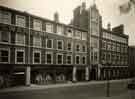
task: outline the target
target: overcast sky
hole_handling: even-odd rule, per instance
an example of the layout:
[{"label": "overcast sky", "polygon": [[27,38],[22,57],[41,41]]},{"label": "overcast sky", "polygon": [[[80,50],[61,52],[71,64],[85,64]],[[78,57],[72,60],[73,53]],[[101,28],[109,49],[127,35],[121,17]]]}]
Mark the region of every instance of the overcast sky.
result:
[{"label": "overcast sky", "polygon": [[[3,5],[8,7],[18,9],[16,10],[26,11],[36,15],[40,16],[53,20],[53,14],[57,11],[59,14],[60,18],[60,22],[67,24],[69,23],[73,16],[73,12],[72,12],[74,8],[81,4],[81,2],[86,1],[87,5],[87,8],[91,5],[93,4],[93,0],[0,0],[0,5]],[[132,10],[130,13],[126,14],[122,14],[122,16],[119,12],[119,8],[118,10],[119,5],[124,4],[124,3],[130,1],[128,0],[96,0],[96,3],[101,15],[102,15],[103,21],[103,25],[106,29],[106,25],[109,21],[112,25],[112,27],[113,27],[120,24],[124,24],[125,26],[125,34],[128,34],[129,36],[129,45],[135,45],[135,10]]]}]

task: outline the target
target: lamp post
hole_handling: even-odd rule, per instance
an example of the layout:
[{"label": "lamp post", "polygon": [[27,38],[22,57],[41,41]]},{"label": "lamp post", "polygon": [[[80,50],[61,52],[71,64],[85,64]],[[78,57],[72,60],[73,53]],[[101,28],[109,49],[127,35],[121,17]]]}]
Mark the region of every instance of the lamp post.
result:
[{"label": "lamp post", "polygon": [[[106,96],[109,97],[110,97],[110,71],[111,70],[107,69],[107,83]],[[110,65],[108,62],[107,64],[108,68]]]}]

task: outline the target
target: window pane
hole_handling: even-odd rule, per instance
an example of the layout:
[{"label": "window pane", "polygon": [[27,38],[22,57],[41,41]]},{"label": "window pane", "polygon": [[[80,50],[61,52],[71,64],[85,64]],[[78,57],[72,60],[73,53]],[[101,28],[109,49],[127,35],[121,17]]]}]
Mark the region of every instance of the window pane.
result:
[{"label": "window pane", "polygon": [[9,42],[9,32],[2,32],[1,30],[0,35],[0,41],[3,42]]},{"label": "window pane", "polygon": [[40,63],[40,53],[34,53],[34,63]]},{"label": "window pane", "polygon": [[62,64],[62,55],[58,55],[58,64]]},{"label": "window pane", "polygon": [[7,50],[0,50],[0,62],[8,62],[8,56],[9,54]]},{"label": "window pane", "polygon": [[23,34],[16,34],[16,44],[19,44],[24,45],[25,43],[25,35]]},{"label": "window pane", "polygon": [[26,21],[24,16],[17,15],[16,19],[17,17],[16,21],[16,25],[23,27],[27,26],[26,25]]},{"label": "window pane", "polygon": [[50,64],[52,63],[52,54],[47,54],[47,63]]},{"label": "window pane", "polygon": [[47,40],[47,48],[52,48],[52,40]]},{"label": "window pane", "polygon": [[41,31],[42,29],[42,22],[40,20],[36,20],[35,18],[34,22],[33,27],[35,30]]},{"label": "window pane", "polygon": [[62,41],[58,41],[57,44],[58,42],[58,49],[63,49]]}]

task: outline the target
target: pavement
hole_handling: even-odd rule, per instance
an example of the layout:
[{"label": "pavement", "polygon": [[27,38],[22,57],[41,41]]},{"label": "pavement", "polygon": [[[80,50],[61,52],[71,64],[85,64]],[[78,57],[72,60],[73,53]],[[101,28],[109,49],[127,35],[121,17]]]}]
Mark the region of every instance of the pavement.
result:
[{"label": "pavement", "polygon": [[[56,88],[68,87],[77,86],[91,85],[100,84],[104,84],[108,81],[89,81],[87,82],[78,82],[74,83],[70,82],[62,84],[57,84],[43,85],[38,85],[32,84],[29,86],[18,86],[9,88],[1,89],[0,88],[0,93],[3,93],[16,92],[28,91],[37,90],[45,89]],[[131,79],[123,79],[121,80],[110,80],[110,84],[111,83],[115,82],[113,83],[118,82],[129,83],[127,82]]]}]

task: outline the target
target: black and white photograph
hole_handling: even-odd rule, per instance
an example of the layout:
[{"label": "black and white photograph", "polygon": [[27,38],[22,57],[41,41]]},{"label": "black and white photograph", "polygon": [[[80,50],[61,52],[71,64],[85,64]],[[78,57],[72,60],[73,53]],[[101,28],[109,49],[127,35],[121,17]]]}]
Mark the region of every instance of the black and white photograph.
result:
[{"label": "black and white photograph", "polygon": [[135,0],[0,0],[0,99],[135,99]]}]

